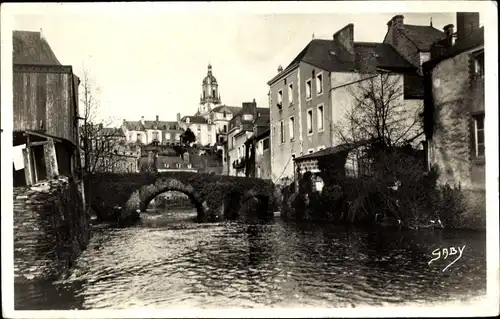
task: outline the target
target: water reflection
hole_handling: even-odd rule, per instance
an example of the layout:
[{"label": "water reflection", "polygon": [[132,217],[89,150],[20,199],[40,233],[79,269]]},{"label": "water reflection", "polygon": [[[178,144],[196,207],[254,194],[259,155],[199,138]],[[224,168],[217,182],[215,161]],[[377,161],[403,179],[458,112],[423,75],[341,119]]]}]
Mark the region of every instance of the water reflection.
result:
[{"label": "water reflection", "polygon": [[[212,307],[276,307],[299,306],[322,307],[350,307],[362,304],[380,305],[410,302],[440,301],[485,293],[486,281],[485,235],[444,230],[440,232],[412,232],[383,230],[373,231],[322,224],[306,223],[284,223],[278,220],[267,222],[252,221],[199,224],[194,222],[195,210],[179,210],[170,215],[155,211],[144,214],[141,224],[136,227],[121,229],[96,229],[89,249],[85,251],[67,278],[45,292],[40,288],[35,292],[16,290],[16,305],[31,308],[43,307],[50,308],[119,308],[142,307],[169,308]],[[465,244],[466,248],[461,259],[446,271],[441,271],[449,261],[444,260],[428,265],[433,248]],[[63,287],[72,287],[63,301],[56,296]]]}]

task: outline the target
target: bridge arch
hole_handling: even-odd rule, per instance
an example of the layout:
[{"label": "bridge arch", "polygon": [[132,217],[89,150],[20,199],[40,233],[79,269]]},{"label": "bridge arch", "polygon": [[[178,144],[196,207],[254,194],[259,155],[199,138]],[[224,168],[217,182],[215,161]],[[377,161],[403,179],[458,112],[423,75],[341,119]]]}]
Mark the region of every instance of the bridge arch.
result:
[{"label": "bridge arch", "polygon": [[126,205],[126,210],[137,212],[145,212],[149,204],[154,198],[162,193],[169,191],[176,191],[185,194],[191,200],[197,211],[199,218],[205,214],[205,210],[201,200],[197,195],[191,185],[186,185],[178,180],[171,178],[167,178],[165,179],[158,179],[153,184],[142,186],[132,194]]},{"label": "bridge arch", "polygon": [[239,217],[238,214],[248,201],[252,199],[258,199],[257,209],[262,213],[264,212],[268,213],[269,207],[270,198],[269,194],[262,193],[253,189],[251,189],[245,192],[233,192],[229,194],[225,202],[225,209],[224,216],[229,219],[236,219]]}]

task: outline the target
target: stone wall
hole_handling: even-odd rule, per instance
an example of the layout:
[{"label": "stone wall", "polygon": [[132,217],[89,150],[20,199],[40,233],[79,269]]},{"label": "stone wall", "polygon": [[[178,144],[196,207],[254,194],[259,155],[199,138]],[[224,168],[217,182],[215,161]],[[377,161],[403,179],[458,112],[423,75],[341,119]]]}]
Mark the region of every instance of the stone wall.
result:
[{"label": "stone wall", "polygon": [[14,272],[15,282],[23,282],[41,280],[52,280],[58,278],[65,270],[69,268],[80,253],[87,246],[90,236],[89,222],[91,217],[85,213],[81,192],[77,184],[64,177],[37,184],[31,187],[18,187],[13,190],[14,202]]}]

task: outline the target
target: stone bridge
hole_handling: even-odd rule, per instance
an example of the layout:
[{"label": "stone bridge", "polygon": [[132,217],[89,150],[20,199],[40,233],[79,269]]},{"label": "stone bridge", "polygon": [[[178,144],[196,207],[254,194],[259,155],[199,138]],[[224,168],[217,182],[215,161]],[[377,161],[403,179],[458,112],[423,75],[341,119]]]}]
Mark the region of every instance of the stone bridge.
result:
[{"label": "stone bridge", "polygon": [[139,219],[140,212],[144,212],[152,200],[161,193],[168,191],[176,191],[186,194],[197,209],[199,222],[207,222],[240,218],[239,212],[245,203],[252,199],[256,202],[255,217],[262,218],[267,218],[271,217],[276,206],[275,190],[274,185],[271,181],[262,179],[184,172],[167,172],[163,173],[141,173],[119,174],[103,173],[94,175],[90,185],[93,207],[100,216],[106,216],[100,219],[111,220],[115,219],[124,225]]}]

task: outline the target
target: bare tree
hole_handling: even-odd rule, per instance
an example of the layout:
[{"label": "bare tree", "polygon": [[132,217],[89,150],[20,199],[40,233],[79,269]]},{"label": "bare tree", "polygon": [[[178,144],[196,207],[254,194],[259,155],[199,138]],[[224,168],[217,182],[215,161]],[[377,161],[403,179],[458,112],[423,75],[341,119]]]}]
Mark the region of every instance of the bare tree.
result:
[{"label": "bare tree", "polygon": [[344,143],[355,143],[362,140],[375,140],[389,147],[407,145],[423,134],[423,123],[419,115],[420,111],[407,106],[403,99],[403,88],[401,76],[388,73],[381,73],[369,77],[347,87],[347,91],[354,103],[345,107],[344,118],[335,123],[331,123],[332,133]]},{"label": "bare tree", "polygon": [[82,144],[83,160],[83,170],[84,176],[90,176],[96,172],[101,171],[110,171],[120,163],[125,161],[123,157],[118,155],[119,148],[122,146],[120,152],[126,151],[123,134],[120,128],[115,128],[111,127],[111,121],[107,122],[99,119],[99,111],[100,103],[97,97],[100,90],[94,83],[90,77],[88,70],[84,70],[81,82],[82,89],[80,96],[80,105],[83,124],[80,129],[80,140]]}]

